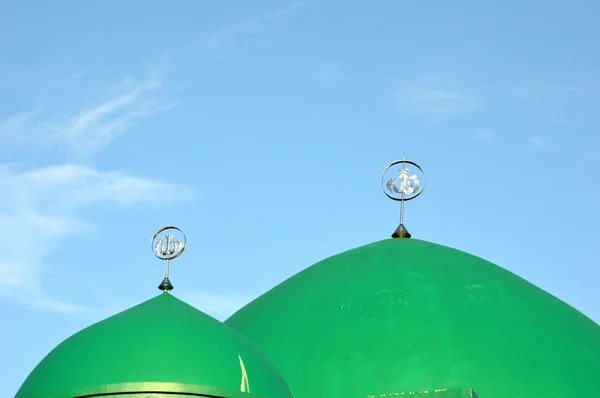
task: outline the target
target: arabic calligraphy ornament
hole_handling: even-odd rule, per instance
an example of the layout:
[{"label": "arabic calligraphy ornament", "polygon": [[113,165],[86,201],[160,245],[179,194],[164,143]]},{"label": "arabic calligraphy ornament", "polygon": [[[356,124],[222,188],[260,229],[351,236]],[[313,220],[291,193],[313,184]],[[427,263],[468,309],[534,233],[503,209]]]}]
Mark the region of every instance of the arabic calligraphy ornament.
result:
[{"label": "arabic calligraphy ornament", "polygon": [[[163,281],[158,287],[161,290],[165,292],[172,290],[173,286],[169,279],[169,261],[179,257],[185,249],[186,245],[186,236],[180,229],[174,226],[168,226],[160,229],[152,236],[150,244],[154,254],[158,258],[165,261],[165,275]],[[160,234],[166,231],[164,236],[159,238]]]},{"label": "arabic calligraphy ornament", "polygon": [[[403,221],[404,213],[404,202],[414,199],[423,192],[425,185],[425,174],[417,163],[404,159],[398,160],[388,165],[383,171],[381,181],[383,190],[387,197],[393,200],[401,202],[400,219],[400,223],[397,229],[392,235],[393,238],[411,238],[410,234],[404,225]],[[396,170],[395,166],[401,166]]]}]

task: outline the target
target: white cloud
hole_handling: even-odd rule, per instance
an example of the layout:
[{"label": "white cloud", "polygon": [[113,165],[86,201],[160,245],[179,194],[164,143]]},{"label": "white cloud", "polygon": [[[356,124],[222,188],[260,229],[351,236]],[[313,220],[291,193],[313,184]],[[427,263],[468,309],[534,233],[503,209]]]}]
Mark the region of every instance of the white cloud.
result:
[{"label": "white cloud", "polygon": [[418,86],[410,86],[396,90],[393,94],[396,102],[402,112],[419,114],[431,116],[444,116],[449,117],[469,113],[480,107],[482,102],[479,98],[457,92],[438,89],[427,88]]},{"label": "white cloud", "polygon": [[202,41],[202,50],[212,50],[223,47],[237,38],[248,36],[267,36],[264,29],[265,25],[274,24],[286,24],[288,16],[303,3],[297,2],[285,8],[272,12],[248,19],[240,23],[223,28],[216,31],[211,34]]},{"label": "white cloud", "polygon": [[183,296],[182,298],[191,305],[219,320],[223,321],[235,312],[256,298],[256,296],[239,294],[217,294],[206,292],[195,292]]},{"label": "white cloud", "polygon": [[87,102],[83,108],[76,104],[72,104],[66,109],[52,109],[52,101],[48,101],[45,109],[19,113],[0,122],[0,136],[31,145],[60,149],[76,159],[87,159],[106,148],[112,141],[127,130],[136,119],[143,118],[172,107],[174,102],[163,99],[156,92],[162,87],[159,79],[150,79],[136,81],[128,78],[123,80],[98,98]]},{"label": "white cloud", "polygon": [[[161,95],[164,90],[161,79],[154,76],[139,80],[126,78],[103,92],[97,93],[97,84],[89,73],[76,73],[66,79],[57,77],[56,84],[42,82],[43,98],[39,105],[0,121],[0,137],[5,145],[20,145],[25,150],[33,148],[67,153],[69,163],[34,168],[0,165],[0,189],[6,193],[0,201],[0,222],[7,226],[14,239],[0,241],[0,249],[6,254],[0,262],[0,271],[5,277],[5,289],[0,292],[0,297],[19,298],[28,305],[47,310],[70,313],[84,310],[80,306],[56,300],[51,296],[42,276],[45,260],[50,253],[63,245],[66,240],[87,232],[95,226],[80,216],[82,210],[99,204],[132,205],[143,203],[155,204],[173,199],[189,199],[194,195],[189,188],[117,171],[102,171],[85,165],[95,156],[128,130],[136,120],[152,115],[176,105]],[[231,47],[244,37],[267,37],[266,27],[286,24],[287,17],[302,4],[298,2],[285,8],[255,17],[216,31],[197,42],[163,55],[163,61],[171,61],[176,57],[213,52]],[[251,299],[244,296],[222,296],[198,293],[194,297],[200,308],[218,317],[230,314]],[[85,89],[94,88],[92,98]],[[15,289],[24,294],[7,294]],[[60,95],[68,91],[69,95]]]},{"label": "white cloud", "polygon": [[[53,251],[58,249],[65,241],[89,232],[94,226],[77,216],[84,207],[99,204],[110,204],[129,205],[143,203],[155,203],[160,197],[160,201],[180,199],[179,194],[190,197],[191,193],[186,187],[173,187],[165,182],[132,176],[118,171],[102,172],[82,165],[58,165],[23,171],[15,170],[15,166],[0,168],[0,188],[5,194],[0,202],[0,225],[4,226],[11,239],[0,239],[0,251],[4,253],[0,262],[0,273],[3,277],[4,288],[0,292],[0,296],[16,298],[33,307],[64,313],[82,311],[84,307],[52,299],[42,277],[45,258]],[[172,192],[171,196],[165,198],[164,192]]]},{"label": "white cloud", "polygon": [[116,91],[111,96],[96,104],[92,104],[74,116],[65,121],[63,125],[57,128],[55,138],[60,144],[72,149],[79,151],[95,153],[103,149],[117,136],[123,133],[134,119],[146,116],[161,110],[162,106],[142,96],[159,88],[161,83],[154,81],[136,82],[124,81]]},{"label": "white cloud", "polygon": [[[34,167],[24,164],[0,165],[0,222],[10,239],[0,239],[0,272],[5,287],[0,292],[0,298],[17,299],[27,306],[55,312],[70,313],[88,310],[81,306],[56,299],[54,291],[45,284],[46,262],[50,254],[71,240],[90,232],[96,227],[82,216],[84,211],[99,205],[124,206],[143,204],[163,204],[193,198],[190,188],[116,170],[106,171],[88,166],[90,160],[122,134],[138,119],[149,116],[174,104],[161,98],[162,85],[160,79],[152,78],[137,80],[127,78],[99,92],[91,93],[85,81],[79,80],[58,85],[55,92],[50,89],[44,91],[45,102],[32,110],[26,110],[0,121],[0,136],[5,147],[15,145],[21,147],[15,153],[44,149],[51,154],[69,154],[70,162]],[[67,89],[75,98],[65,103],[62,94]],[[38,163],[46,157],[38,156]]]},{"label": "white cloud", "polygon": [[143,202],[148,203],[156,203],[173,199],[189,198],[192,194],[190,190],[183,186],[175,186],[162,181],[133,176],[123,172],[117,171],[102,172],[87,166],[72,164],[63,164],[22,171],[16,170],[14,166],[8,166],[0,167],[0,188],[4,192],[10,192],[10,197],[5,196],[0,205],[0,209],[10,208],[15,209],[31,208],[36,209],[60,209],[64,211],[83,206],[101,203],[132,204]]},{"label": "white cloud", "polygon": [[0,297],[16,299],[31,307],[66,313],[78,312],[85,309],[81,306],[54,299],[47,293],[42,280],[42,270],[45,256],[56,249],[62,240],[87,230],[87,226],[85,222],[72,218],[55,215],[46,215],[25,207],[18,210],[0,213],[0,222],[6,227],[7,235],[5,239],[0,240],[0,251],[4,253],[0,262],[0,273],[4,287],[0,292]]},{"label": "white cloud", "polygon": [[169,62],[176,58],[198,54],[207,55],[213,53],[219,53],[231,51],[239,40],[245,38],[268,38],[267,28],[276,25],[285,25],[287,22],[287,18],[303,4],[302,2],[296,2],[284,8],[256,16],[243,21],[217,30],[207,35],[192,43],[187,43],[180,47],[171,50],[164,53],[162,57],[163,61]]},{"label": "white cloud", "polygon": [[[41,291],[41,281],[40,277],[41,261],[46,253],[54,248],[59,240],[86,229],[85,223],[69,217],[56,215],[45,215],[28,206],[20,206],[16,203],[11,203],[11,210],[0,212],[0,221],[6,228],[8,238],[0,240],[0,250],[4,253],[0,262],[0,274],[3,278],[3,282],[11,291],[15,288],[23,288],[30,292]],[[19,198],[14,198],[11,202],[17,202]],[[5,198],[3,205],[7,204]]]}]

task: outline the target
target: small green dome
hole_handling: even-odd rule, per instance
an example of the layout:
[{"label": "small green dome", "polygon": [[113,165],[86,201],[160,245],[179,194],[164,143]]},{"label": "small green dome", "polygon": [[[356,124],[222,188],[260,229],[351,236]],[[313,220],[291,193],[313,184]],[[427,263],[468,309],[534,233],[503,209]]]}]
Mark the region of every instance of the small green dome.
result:
[{"label": "small green dome", "polygon": [[243,334],[265,353],[285,378],[297,398],[379,397],[426,390],[472,388],[483,398],[525,397],[532,398],[597,397],[600,390],[600,327],[575,309],[517,276],[485,260],[451,248],[413,239],[391,239],[365,246],[337,255],[318,263],[289,279],[238,311],[226,323]]},{"label": "small green dome", "polygon": [[24,382],[15,398],[58,398],[115,395],[119,396],[131,393],[143,394],[178,393],[185,395],[237,398],[289,398],[293,397],[282,377],[265,356],[243,337],[218,321],[167,293],[163,294],[82,330],[60,344],[41,361]]}]

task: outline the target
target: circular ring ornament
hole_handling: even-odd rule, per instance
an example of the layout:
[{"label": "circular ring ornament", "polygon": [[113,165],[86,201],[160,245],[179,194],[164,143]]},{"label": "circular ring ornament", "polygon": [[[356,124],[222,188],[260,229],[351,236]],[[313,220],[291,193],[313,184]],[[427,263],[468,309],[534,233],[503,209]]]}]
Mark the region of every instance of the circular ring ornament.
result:
[{"label": "circular ring ornament", "polygon": [[[156,257],[162,260],[172,260],[180,256],[186,248],[186,236],[180,229],[174,226],[168,226],[160,229],[152,236],[150,244],[153,252]],[[163,238],[158,236],[165,231],[167,231]]]},{"label": "circular ring ornament", "polygon": [[[425,185],[425,174],[419,165],[415,162],[403,159],[395,161],[388,165],[383,171],[381,180],[382,188],[387,197],[396,201],[406,201],[414,199],[423,192]],[[394,171],[393,167],[401,164],[401,168],[397,170],[397,175]]]}]

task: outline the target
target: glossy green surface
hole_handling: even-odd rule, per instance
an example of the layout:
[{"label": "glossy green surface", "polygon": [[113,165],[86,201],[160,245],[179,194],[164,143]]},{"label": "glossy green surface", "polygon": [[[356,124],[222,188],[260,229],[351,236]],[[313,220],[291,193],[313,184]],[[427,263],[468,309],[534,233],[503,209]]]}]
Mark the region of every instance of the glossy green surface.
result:
[{"label": "glossy green surface", "polygon": [[[466,388],[464,389],[448,389],[428,391],[414,392],[391,395],[392,397],[405,398],[478,398],[478,397],[474,390],[470,388]],[[380,398],[390,397],[389,395]],[[367,397],[370,398],[377,398],[375,397]]]},{"label": "glossy green surface", "polygon": [[[167,293],[163,294],[80,331],[60,344],[43,359],[24,382],[16,396],[18,398],[61,398],[99,394],[143,392],[173,392],[199,394],[237,398],[291,398],[292,394],[277,371],[259,351],[240,335],[221,323]],[[244,369],[249,383],[242,383]]]},{"label": "glossy green surface", "polygon": [[600,326],[563,302],[515,275],[487,261],[457,250],[414,239],[390,239],[345,252],[316,264],[284,282],[234,314],[226,323],[244,334],[264,352],[285,378],[297,398],[343,398],[387,397],[404,392],[440,389],[473,388],[481,398],[559,398],[600,396]]}]

